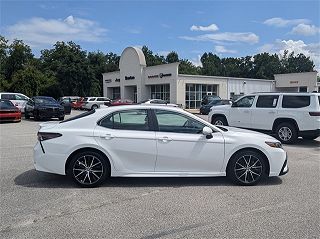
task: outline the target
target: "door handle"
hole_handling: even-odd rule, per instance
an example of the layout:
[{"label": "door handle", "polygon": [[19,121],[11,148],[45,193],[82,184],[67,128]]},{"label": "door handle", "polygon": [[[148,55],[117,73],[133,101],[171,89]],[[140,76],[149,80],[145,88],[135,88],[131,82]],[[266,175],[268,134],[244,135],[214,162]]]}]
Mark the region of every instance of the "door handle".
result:
[{"label": "door handle", "polygon": [[158,140],[160,140],[165,143],[172,141],[172,139],[168,137],[165,136],[165,137],[158,138]]},{"label": "door handle", "polygon": [[110,134],[104,134],[106,135],[101,135],[100,138],[107,139],[111,139],[115,137],[116,136],[114,136]]},{"label": "door handle", "polygon": [[275,114],[277,112],[273,111],[270,111],[267,113],[271,114]]}]

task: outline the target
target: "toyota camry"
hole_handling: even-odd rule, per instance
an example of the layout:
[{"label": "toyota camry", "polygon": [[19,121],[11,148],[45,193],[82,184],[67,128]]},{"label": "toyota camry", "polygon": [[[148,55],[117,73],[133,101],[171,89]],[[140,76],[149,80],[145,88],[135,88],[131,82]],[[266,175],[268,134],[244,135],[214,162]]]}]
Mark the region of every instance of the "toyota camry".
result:
[{"label": "toyota camry", "polygon": [[200,118],[177,107],[173,107],[146,105],[132,105],[128,106],[118,106],[93,110],[63,121],[54,123],[42,123],[38,135],[38,141],[34,148],[34,163],[36,170],[70,176],[79,186],[90,187],[98,186],[110,177],[203,177],[226,176],[236,184],[245,185],[253,185],[268,177],[284,175],[288,172],[287,155],[280,142],[271,136],[246,130],[222,126],[215,126]]}]

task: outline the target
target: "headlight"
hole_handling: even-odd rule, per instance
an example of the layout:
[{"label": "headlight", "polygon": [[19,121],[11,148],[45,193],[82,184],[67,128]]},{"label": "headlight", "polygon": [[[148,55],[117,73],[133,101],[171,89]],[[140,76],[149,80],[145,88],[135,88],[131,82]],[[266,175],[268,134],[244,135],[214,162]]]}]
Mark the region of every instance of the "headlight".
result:
[{"label": "headlight", "polygon": [[272,142],[266,141],[265,143],[271,147],[276,148],[282,148],[282,144],[279,142]]}]

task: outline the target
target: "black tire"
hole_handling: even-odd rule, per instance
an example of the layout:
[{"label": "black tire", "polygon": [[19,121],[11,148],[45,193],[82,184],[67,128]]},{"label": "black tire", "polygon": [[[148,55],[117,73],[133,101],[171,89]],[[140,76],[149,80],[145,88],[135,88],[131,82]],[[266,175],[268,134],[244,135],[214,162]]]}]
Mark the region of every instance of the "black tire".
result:
[{"label": "black tire", "polygon": [[103,183],[110,174],[110,167],[105,156],[97,152],[93,151],[85,151],[74,155],[70,162],[67,174],[79,185],[82,187],[96,187]]},{"label": "black tire", "polygon": [[314,140],[320,136],[316,135],[311,135],[309,136],[303,136],[303,139],[308,140]]},{"label": "black tire", "polygon": [[33,116],[34,114],[34,120],[39,121],[40,119],[39,112],[35,111],[34,110]]},{"label": "black tire", "polygon": [[60,121],[64,120],[64,116],[60,117],[59,118]]},{"label": "black tire", "polygon": [[99,108],[99,106],[95,104],[93,106],[92,104],[91,110]]},{"label": "black tire", "polygon": [[284,144],[293,144],[297,141],[298,137],[298,133],[296,128],[292,123],[288,122],[283,122],[285,123],[280,123],[276,128],[275,134],[276,132],[276,138]]},{"label": "black tire", "polygon": [[30,119],[30,118],[29,114],[25,111],[25,119]]},{"label": "black tire", "polygon": [[228,123],[225,117],[219,116],[215,117],[213,117],[212,122],[213,125],[222,125],[227,126],[228,124]]},{"label": "black tire", "polygon": [[266,159],[264,155],[255,151],[249,150],[242,150],[232,156],[228,164],[227,171],[227,177],[234,183],[240,185],[249,186],[256,185],[260,181],[266,178],[267,174],[266,173]]}]

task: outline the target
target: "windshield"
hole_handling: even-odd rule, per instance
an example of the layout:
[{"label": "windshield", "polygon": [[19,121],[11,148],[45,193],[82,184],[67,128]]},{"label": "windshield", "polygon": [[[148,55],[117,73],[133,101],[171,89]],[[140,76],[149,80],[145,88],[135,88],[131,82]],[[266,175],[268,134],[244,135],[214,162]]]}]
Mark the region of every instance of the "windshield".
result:
[{"label": "windshield", "polygon": [[49,98],[34,98],[35,103],[38,104],[57,104],[56,100],[52,98],[51,98],[47,97]]}]

